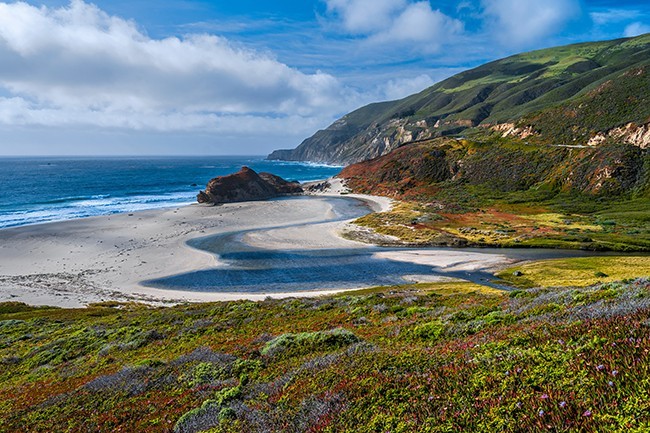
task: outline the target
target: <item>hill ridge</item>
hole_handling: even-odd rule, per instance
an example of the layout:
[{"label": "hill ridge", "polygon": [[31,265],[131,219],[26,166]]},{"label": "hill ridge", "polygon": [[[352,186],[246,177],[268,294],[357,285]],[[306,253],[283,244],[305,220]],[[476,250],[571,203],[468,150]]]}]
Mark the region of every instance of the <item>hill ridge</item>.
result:
[{"label": "hill ridge", "polygon": [[[560,141],[564,144],[588,144],[591,137],[631,123],[638,125],[650,122],[650,105],[648,99],[650,80],[647,68],[650,64],[650,33],[633,38],[625,38],[608,41],[588,42],[538,50],[506,57],[454,75],[420,92],[397,101],[387,101],[370,104],[347,114],[325,129],[304,140],[296,149],[275,151],[267,158],[282,160],[298,160],[342,164],[353,163],[383,155],[406,143],[436,137],[464,134],[466,130],[480,126],[492,127],[503,123],[513,123],[520,128],[530,126],[536,131],[541,128],[542,133],[536,134],[537,141],[547,143]],[[591,93],[607,82],[613,83],[613,89],[595,102],[606,108],[625,105],[627,110],[618,114],[618,108],[601,124],[591,124],[577,136],[553,135],[542,131],[554,129],[542,121],[547,110],[560,110],[576,101],[591,97]],[[617,91],[621,97],[632,97],[636,100],[606,102],[604,96],[611,98]],[[559,121],[556,116],[557,130],[565,131],[573,126],[565,120]],[[642,71],[640,75],[626,74],[631,71]]]}]

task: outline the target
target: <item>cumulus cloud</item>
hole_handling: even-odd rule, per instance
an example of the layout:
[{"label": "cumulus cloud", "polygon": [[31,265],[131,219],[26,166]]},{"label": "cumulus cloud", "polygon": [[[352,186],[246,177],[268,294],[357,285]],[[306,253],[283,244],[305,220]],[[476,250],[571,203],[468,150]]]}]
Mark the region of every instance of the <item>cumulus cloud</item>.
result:
[{"label": "cumulus cloud", "polygon": [[641,35],[641,34],[650,33],[650,25],[645,24],[640,22],[634,22],[625,27],[624,34],[625,37],[633,37]]},{"label": "cumulus cloud", "polygon": [[411,48],[426,52],[433,52],[438,50],[442,44],[463,31],[463,25],[460,21],[446,15],[439,10],[433,8],[428,0],[415,2],[404,0],[326,0],[328,13],[339,19],[342,29],[352,35],[365,37],[367,42],[374,44],[389,45],[412,44]]},{"label": "cumulus cloud", "polygon": [[347,98],[353,98],[333,76],[321,72],[305,74],[278,61],[271,56],[236,45],[221,37],[199,34],[161,39],[150,38],[134,22],[107,14],[95,6],[79,0],[73,0],[68,6],[59,8],[35,7],[24,2],[0,3],[0,93],[0,121],[7,124],[67,125],[80,124],[130,129],[223,131],[250,125],[249,119],[267,119],[256,126],[261,127],[292,126],[322,123],[340,110]]},{"label": "cumulus cloud", "polygon": [[499,41],[506,46],[517,47],[525,47],[559,31],[570,21],[578,17],[581,13],[580,0],[481,0],[487,25]]},{"label": "cumulus cloud", "polygon": [[400,99],[423,90],[434,84],[434,82],[428,74],[422,74],[416,77],[408,78],[392,79],[382,86],[381,92],[382,94],[382,99],[391,100],[395,100]]},{"label": "cumulus cloud", "polygon": [[377,32],[384,28],[393,19],[392,16],[399,11],[404,9],[407,4],[407,0],[326,0],[328,13],[338,15],[341,21],[341,24],[346,31],[353,34],[367,34]]}]

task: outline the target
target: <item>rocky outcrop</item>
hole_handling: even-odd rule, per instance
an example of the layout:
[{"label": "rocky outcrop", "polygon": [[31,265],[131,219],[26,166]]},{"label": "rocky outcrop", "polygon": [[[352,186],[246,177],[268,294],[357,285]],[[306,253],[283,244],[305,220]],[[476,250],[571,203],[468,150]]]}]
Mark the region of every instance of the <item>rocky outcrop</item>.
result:
[{"label": "rocky outcrop", "polygon": [[621,127],[615,128],[605,133],[600,133],[592,137],[587,144],[591,146],[598,145],[610,139],[621,141],[645,149],[650,146],[650,122],[643,125],[637,125],[633,123],[629,123]]},{"label": "rocky outcrop", "polygon": [[518,127],[513,123],[503,123],[492,126],[491,125],[491,129],[496,132],[501,134],[504,138],[509,136],[513,136],[521,139],[525,139],[535,134],[531,126],[522,127]]},{"label": "rocky outcrop", "polygon": [[238,172],[230,175],[217,177],[209,181],[205,191],[200,191],[196,198],[199,203],[213,203],[213,204],[260,200],[263,200],[284,195],[299,194],[303,192],[303,190],[298,182],[289,182],[278,176],[268,173],[258,173],[251,169],[245,166]]}]

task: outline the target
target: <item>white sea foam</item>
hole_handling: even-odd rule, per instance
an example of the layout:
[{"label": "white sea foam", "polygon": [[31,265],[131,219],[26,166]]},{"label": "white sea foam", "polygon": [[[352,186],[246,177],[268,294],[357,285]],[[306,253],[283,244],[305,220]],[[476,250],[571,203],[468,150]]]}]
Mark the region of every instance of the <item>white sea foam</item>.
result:
[{"label": "white sea foam", "polygon": [[31,209],[9,212],[0,214],[0,228],[67,220],[79,218],[145,210],[192,204],[195,200],[195,194],[191,192],[181,192],[150,196],[145,195],[125,197],[112,197],[105,195],[98,195],[93,198],[72,197],[69,201],[57,200],[56,206],[48,205],[37,205]]}]

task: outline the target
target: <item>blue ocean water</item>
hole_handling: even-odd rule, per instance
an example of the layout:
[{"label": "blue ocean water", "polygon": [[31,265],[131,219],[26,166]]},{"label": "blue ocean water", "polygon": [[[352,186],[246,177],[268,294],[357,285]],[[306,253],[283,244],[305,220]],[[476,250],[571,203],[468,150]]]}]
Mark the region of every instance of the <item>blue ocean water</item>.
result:
[{"label": "blue ocean water", "polygon": [[328,178],[340,172],[340,167],[291,162],[267,161],[260,157],[243,156],[202,157],[74,157],[0,158],[0,228],[94,216],[182,205],[195,202],[196,195],[211,178],[236,172],[244,165],[258,171],[270,172],[289,180],[308,181]]}]

